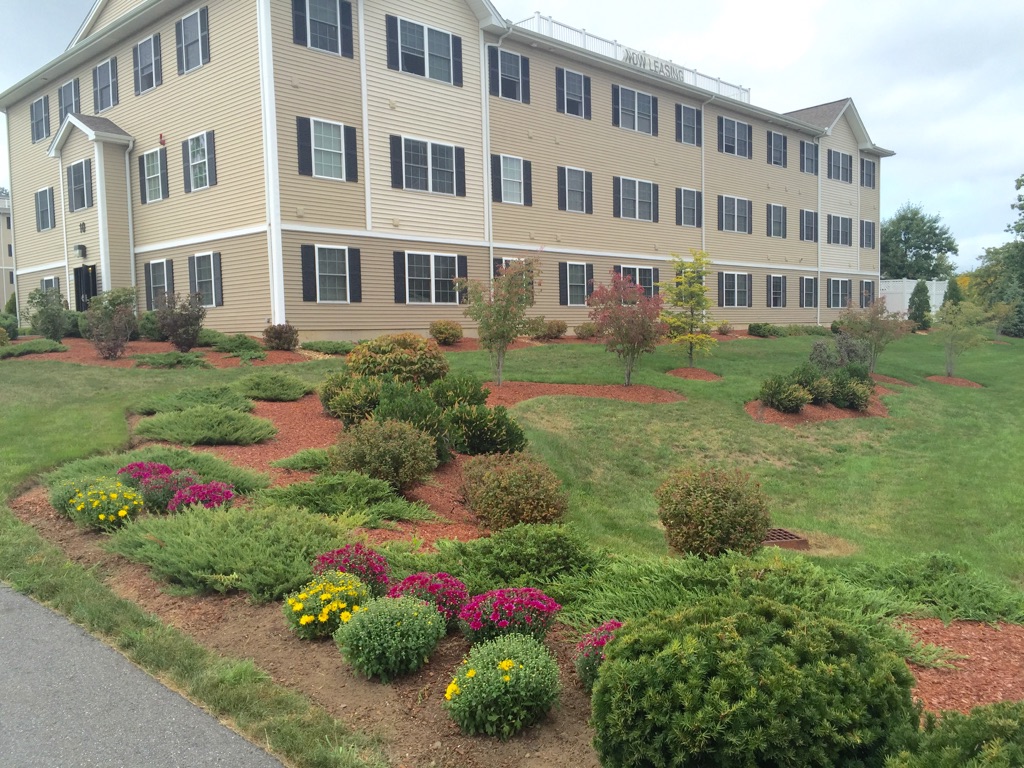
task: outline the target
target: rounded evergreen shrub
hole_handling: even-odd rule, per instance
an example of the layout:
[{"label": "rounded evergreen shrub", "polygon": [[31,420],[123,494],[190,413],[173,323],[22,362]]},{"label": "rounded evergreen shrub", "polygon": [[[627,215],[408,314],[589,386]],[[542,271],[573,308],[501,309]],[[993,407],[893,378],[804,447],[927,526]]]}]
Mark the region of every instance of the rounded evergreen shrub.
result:
[{"label": "rounded evergreen shrub", "polygon": [[521,523],[552,523],[564,516],[568,507],[568,498],[557,476],[541,461],[524,453],[509,454],[492,454],[471,458],[464,464],[462,493],[472,511],[483,519],[488,526],[495,529],[508,527]]},{"label": "rounded evergreen shrub", "polygon": [[530,636],[511,634],[472,647],[466,659],[458,668],[445,693],[445,708],[463,732],[470,735],[485,734],[507,740],[523,728],[533,724],[543,718],[558,698],[560,687],[557,663],[551,653],[539,642]]},{"label": "rounded evergreen shrub", "polygon": [[448,421],[451,430],[454,449],[461,453],[472,455],[500,453],[513,453],[524,450],[527,443],[525,433],[504,406],[489,407],[485,405],[461,405],[448,412]]},{"label": "rounded evergreen shrub", "polygon": [[273,350],[293,351],[299,346],[299,334],[297,329],[289,323],[269,325],[263,329],[263,342],[266,349]]},{"label": "rounded evergreen shrub", "polygon": [[747,331],[750,336],[760,337],[765,338],[782,335],[777,327],[770,323],[749,323]]},{"label": "rounded evergreen shrub", "polygon": [[568,329],[567,323],[562,320],[549,320],[545,322],[543,340],[551,340],[564,337]]},{"label": "rounded evergreen shrub", "polygon": [[484,405],[490,392],[483,384],[482,380],[470,374],[452,374],[431,383],[428,389],[431,397],[440,408],[447,410],[460,405]]},{"label": "rounded evergreen shrub", "polygon": [[832,382],[829,378],[822,376],[809,383],[806,388],[811,397],[811,403],[815,405],[824,405],[831,401],[833,394],[833,386]]},{"label": "rounded evergreen shrub", "polygon": [[759,398],[762,404],[784,413],[799,413],[805,405],[811,402],[813,396],[804,388],[787,376],[781,375],[775,375],[764,380],[759,393]]},{"label": "rounded evergreen shrub", "polygon": [[429,335],[439,344],[443,346],[448,346],[458,343],[463,337],[463,329],[461,324],[455,321],[447,320],[439,320],[430,322],[429,329]]},{"label": "rounded evergreen shrub", "polygon": [[580,339],[587,340],[597,336],[598,330],[597,325],[592,322],[585,322],[579,324],[574,327],[574,335]]},{"label": "rounded evergreen shrub", "polygon": [[914,680],[905,663],[853,625],[759,597],[744,599],[719,596],[673,614],[656,613],[620,628],[601,665],[592,699],[592,722],[599,759],[604,767],[674,766],[700,768],[747,766],[831,766],[881,768],[886,755],[911,742],[919,714],[910,694]]},{"label": "rounded evergreen shrub", "polygon": [[286,402],[297,401],[310,392],[312,388],[299,378],[279,370],[266,369],[257,371],[240,379],[236,383],[237,389],[246,397],[255,400],[278,402]]},{"label": "rounded evergreen shrub", "polygon": [[157,320],[157,315],[155,311],[147,311],[140,314],[138,324],[140,337],[147,340],[159,342],[166,341],[167,337],[161,328]]},{"label": "rounded evergreen shrub", "polygon": [[760,548],[769,527],[770,520],[766,497],[759,484],[739,470],[729,471],[711,467],[686,467],[676,471],[655,491],[659,518],[664,526],[669,546],[678,552],[713,557],[729,550],[750,554]]},{"label": "rounded evergreen shrub", "polygon": [[429,391],[417,388],[415,384],[409,382],[385,381],[381,386],[378,404],[373,412],[373,417],[378,420],[395,420],[409,423],[429,435],[434,439],[437,458],[440,463],[447,463],[451,458],[451,451],[454,446],[454,440],[448,416],[434,401]]},{"label": "rounded evergreen shrub", "polygon": [[328,414],[340,420],[344,426],[349,427],[370,417],[374,410],[378,406],[384,381],[376,377],[344,377],[345,384],[341,384],[344,373],[330,376],[321,386],[319,392],[322,403],[327,396],[325,408]]},{"label": "rounded evergreen shrub", "polygon": [[369,678],[376,678],[385,683],[403,675],[413,673],[422,667],[446,633],[446,621],[434,605],[411,597],[372,599],[347,623],[340,626],[332,636],[343,656],[353,669]]},{"label": "rounded evergreen shrub", "polygon": [[0,314],[0,328],[3,328],[7,333],[10,340],[13,341],[17,339],[19,332],[18,321],[16,315],[10,314]]},{"label": "rounded evergreen shrub", "polygon": [[423,480],[438,466],[434,439],[410,424],[398,421],[369,419],[355,425],[341,435],[333,457],[333,471],[356,471],[387,482],[398,491],[402,491]]},{"label": "rounded evergreen shrub", "polygon": [[885,768],[1016,768],[1024,764],[1024,702],[999,702],[994,704],[976,707],[967,715],[954,711],[944,712],[940,721],[931,713],[926,713],[926,721],[917,746],[911,750],[904,750],[886,760]]},{"label": "rounded evergreen shrub", "polygon": [[9,336],[6,330],[0,327],[0,347],[5,347],[10,345],[11,341]]},{"label": "rounded evergreen shrub", "polygon": [[347,357],[350,369],[354,374],[362,376],[386,376],[401,381],[427,384],[446,375],[449,369],[449,364],[435,341],[412,333],[381,336],[358,344]]}]

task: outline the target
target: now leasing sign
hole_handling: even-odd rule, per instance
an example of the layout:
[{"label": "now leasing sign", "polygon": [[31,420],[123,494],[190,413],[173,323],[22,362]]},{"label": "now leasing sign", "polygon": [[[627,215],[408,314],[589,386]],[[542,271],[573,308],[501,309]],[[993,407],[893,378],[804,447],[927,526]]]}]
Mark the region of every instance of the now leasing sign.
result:
[{"label": "now leasing sign", "polygon": [[680,82],[687,82],[688,78],[686,77],[687,69],[643,52],[623,47],[621,61],[639,69],[655,73],[663,77]]}]

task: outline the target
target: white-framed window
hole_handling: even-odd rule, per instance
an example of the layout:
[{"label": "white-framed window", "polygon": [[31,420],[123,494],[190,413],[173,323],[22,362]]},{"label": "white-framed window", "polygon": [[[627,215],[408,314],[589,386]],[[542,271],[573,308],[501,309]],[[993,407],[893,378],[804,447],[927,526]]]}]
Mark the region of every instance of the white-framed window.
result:
[{"label": "white-framed window", "polygon": [[59,277],[53,276],[49,276],[41,279],[41,290],[44,292],[54,292],[59,291]]},{"label": "white-framed window", "polygon": [[768,300],[767,305],[772,308],[781,308],[786,306],[785,296],[786,290],[786,281],[784,276],[780,275],[770,275],[768,279]]},{"label": "white-framed window", "polygon": [[860,223],[860,248],[874,249],[876,244],[876,230],[874,221],[862,220]]},{"label": "white-framed window", "polygon": [[702,193],[697,190],[683,188],[680,191],[680,219],[678,223],[682,226],[695,227],[700,227],[702,224],[702,214],[701,209],[702,199]]},{"label": "white-framed window", "polygon": [[153,261],[149,263],[150,284],[149,285],[149,304],[154,310],[163,306],[166,302],[168,291],[168,276],[167,264],[166,260]]},{"label": "white-framed window", "polygon": [[68,166],[67,172],[68,182],[68,198],[69,210],[73,212],[87,208],[92,205],[91,183],[91,161],[83,160]]},{"label": "white-framed window", "polygon": [[767,233],[769,237],[785,238],[787,234],[786,231],[786,207],[772,204],[767,204],[767,211],[768,218],[767,229]]},{"label": "white-framed window", "polygon": [[828,223],[829,225],[829,243],[837,245],[852,246],[852,218],[848,217],[830,215]]},{"label": "white-framed window", "polygon": [[817,242],[818,238],[818,214],[814,211],[801,209],[800,214],[800,238],[802,241]]},{"label": "white-framed window", "polygon": [[818,144],[801,140],[800,145],[800,172],[817,175],[818,171]]},{"label": "white-framed window", "polygon": [[35,194],[35,207],[37,231],[44,231],[54,228],[53,190],[52,186],[38,190]]},{"label": "white-framed window", "polygon": [[767,162],[772,165],[783,167],[787,167],[787,137],[783,134],[772,131],[767,131],[767,137],[768,147]]},{"label": "white-framed window", "polygon": [[751,153],[750,141],[752,133],[752,128],[750,124],[724,117],[719,117],[720,127],[719,150],[724,153],[744,157],[750,157]]},{"label": "white-framed window", "polygon": [[619,178],[620,190],[620,204],[621,218],[635,219],[645,221],[653,221],[654,199],[654,189],[655,185],[651,182],[627,178]]},{"label": "white-framed window", "polygon": [[654,98],[649,94],[622,86],[618,87],[619,103],[618,125],[625,129],[647,134],[653,134],[653,122]]},{"label": "white-framed window", "polygon": [[743,233],[751,233],[751,200],[729,196],[720,196],[721,208],[720,229],[724,231]]},{"label": "white-framed window", "polygon": [[873,189],[876,187],[876,166],[875,161],[864,158],[860,158],[861,170],[860,186]]},{"label": "white-framed window", "polygon": [[569,70],[564,70],[564,113],[580,117],[585,117],[585,75]]},{"label": "white-framed window", "polygon": [[452,254],[406,252],[407,303],[458,304],[458,293],[453,282],[457,277],[457,256]]},{"label": "white-framed window", "polygon": [[143,167],[144,177],[142,182],[145,186],[145,203],[148,204],[162,200],[165,183],[163,176],[164,170],[161,160],[161,150],[157,149],[143,154]]},{"label": "white-framed window", "polygon": [[195,291],[200,297],[200,304],[205,307],[213,307],[218,305],[216,293],[217,288],[214,273],[214,256],[212,252],[195,254],[193,264],[195,283]]},{"label": "white-framed window", "polygon": [[78,78],[74,78],[60,86],[58,91],[59,103],[59,119],[62,124],[64,119],[68,114],[80,112],[80,91]]},{"label": "white-framed window", "polygon": [[629,278],[634,285],[638,285],[643,288],[645,296],[650,297],[654,296],[654,270],[650,267],[642,267],[621,265],[620,268],[620,273],[623,278]]},{"label": "white-framed window", "polygon": [[399,18],[399,50],[401,71],[423,76],[443,82],[452,83],[453,62],[452,34],[425,25]]},{"label": "white-framed window", "polygon": [[136,94],[144,93],[156,87],[158,83],[157,71],[158,45],[156,36],[151,36],[139,42],[135,47],[135,90]]},{"label": "white-framed window", "polygon": [[859,299],[860,303],[860,308],[866,308],[872,306],[875,300],[875,286],[874,281],[866,280],[868,281],[860,281],[860,295]]},{"label": "white-framed window", "polygon": [[323,303],[349,303],[348,268],[348,249],[343,247],[322,246],[316,245],[316,254],[317,301]]},{"label": "white-framed window", "polygon": [[403,137],[404,188],[450,195],[456,195],[455,145],[451,145]]},{"label": "white-framed window", "polygon": [[587,291],[586,264],[569,262],[567,265],[567,293],[569,306],[585,306],[587,302]]},{"label": "white-framed window", "polygon": [[828,150],[828,178],[837,180],[847,183],[852,183],[852,155],[835,150]]},{"label": "white-framed window", "polygon": [[190,188],[193,192],[210,186],[208,155],[208,136],[206,132],[187,138],[188,150],[188,171],[191,184]]},{"label": "white-framed window", "polygon": [[565,168],[565,181],[566,191],[565,210],[573,212],[586,213],[586,173],[583,169],[569,168]]},{"label": "white-framed window", "polygon": [[49,113],[48,96],[44,96],[32,102],[30,106],[31,134],[33,143],[40,141],[50,136]]},{"label": "white-framed window", "polygon": [[749,304],[749,286],[747,273],[721,272],[723,283],[722,290],[723,306],[728,307],[747,307]]},{"label": "white-framed window", "polygon": [[346,36],[351,34],[351,4],[343,0],[306,0],[307,10],[306,16],[308,47],[336,54],[348,55],[346,42]]},{"label": "white-framed window", "polygon": [[517,101],[522,100],[523,93],[522,82],[522,70],[521,65],[522,57],[518,54],[499,49],[498,53],[499,75],[499,93],[501,97]]},{"label": "white-framed window", "polygon": [[345,179],[343,125],[339,123],[315,119],[311,119],[313,166],[313,175],[320,178]]},{"label": "white-framed window", "polygon": [[178,24],[179,34],[179,73],[184,74],[199,68],[208,60],[208,44],[204,45],[204,39],[208,39],[207,18],[205,6],[182,17]]},{"label": "white-framed window", "polygon": [[502,202],[522,205],[524,201],[524,187],[523,164],[523,158],[501,155],[501,180]]},{"label": "white-framed window", "polygon": [[813,308],[818,306],[817,288],[817,278],[809,277],[801,277],[801,307],[808,308]]},{"label": "white-framed window", "polygon": [[701,123],[701,109],[686,105],[680,105],[680,126],[679,139],[682,143],[697,146],[701,145],[700,137]]},{"label": "white-framed window", "polygon": [[833,279],[829,278],[828,283],[829,299],[828,308],[845,308],[849,306],[851,283],[851,279]]},{"label": "white-framed window", "polygon": [[93,71],[94,93],[94,111],[98,114],[117,104],[117,91],[116,58],[111,58],[97,65]]}]

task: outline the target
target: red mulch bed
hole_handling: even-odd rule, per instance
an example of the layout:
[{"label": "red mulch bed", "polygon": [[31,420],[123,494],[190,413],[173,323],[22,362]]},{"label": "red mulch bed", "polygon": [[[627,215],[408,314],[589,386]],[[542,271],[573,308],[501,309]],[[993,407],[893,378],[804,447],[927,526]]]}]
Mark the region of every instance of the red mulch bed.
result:
[{"label": "red mulch bed", "polygon": [[[115,360],[107,360],[100,358],[91,342],[78,338],[65,338],[61,343],[69,349],[64,352],[42,353],[22,356],[11,360],[41,359],[118,368],[130,368],[137,364],[131,357],[138,354],[156,354],[174,351],[170,343],[138,340],[129,343],[123,356]],[[252,365],[259,366],[298,362],[304,362],[307,358],[296,352],[273,350],[266,350],[266,360],[254,360]],[[238,367],[241,363],[240,357],[231,357],[208,348],[198,348],[192,351],[201,353],[206,361],[216,368]],[[21,343],[23,338],[14,343]]]},{"label": "red mulch bed", "polygon": [[745,404],[744,409],[756,422],[778,425],[791,428],[808,423],[857,418],[888,417],[888,410],[878,397],[893,392],[877,386],[866,411],[857,411],[849,409],[841,409],[831,404],[819,406],[808,404],[798,413],[783,413],[762,404],[760,400],[751,401]]},{"label": "red mulch bed", "polygon": [[721,381],[722,377],[704,369],[693,367],[685,367],[671,370],[666,372],[669,375],[688,380],[705,381]]},{"label": "red mulch bed", "polygon": [[983,385],[963,378],[942,376],[928,376],[926,379],[933,382],[964,388],[983,388]]}]

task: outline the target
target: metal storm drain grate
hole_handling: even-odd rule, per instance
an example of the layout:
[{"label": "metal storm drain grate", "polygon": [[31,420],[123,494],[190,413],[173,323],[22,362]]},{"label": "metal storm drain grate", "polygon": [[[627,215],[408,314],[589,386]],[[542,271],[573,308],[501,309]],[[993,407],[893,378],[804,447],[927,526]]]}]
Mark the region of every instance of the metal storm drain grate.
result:
[{"label": "metal storm drain grate", "polygon": [[776,547],[798,550],[809,550],[809,544],[807,539],[782,528],[771,528],[767,532],[762,544],[765,546],[778,546]]}]

